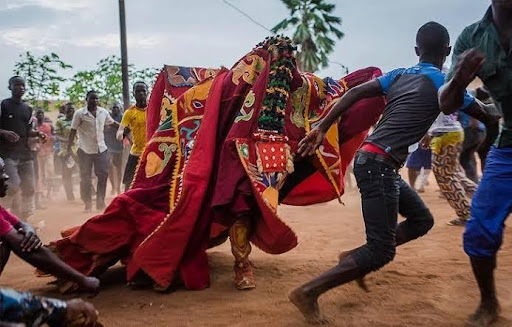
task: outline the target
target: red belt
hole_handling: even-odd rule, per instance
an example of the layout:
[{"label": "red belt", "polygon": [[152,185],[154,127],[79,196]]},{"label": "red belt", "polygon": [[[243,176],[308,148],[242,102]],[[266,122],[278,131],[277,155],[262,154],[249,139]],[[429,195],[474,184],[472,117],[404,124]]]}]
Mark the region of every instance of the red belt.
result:
[{"label": "red belt", "polygon": [[361,148],[361,150],[368,152],[380,154],[385,156],[389,156],[389,154],[380,148],[375,145],[371,143],[365,143]]}]

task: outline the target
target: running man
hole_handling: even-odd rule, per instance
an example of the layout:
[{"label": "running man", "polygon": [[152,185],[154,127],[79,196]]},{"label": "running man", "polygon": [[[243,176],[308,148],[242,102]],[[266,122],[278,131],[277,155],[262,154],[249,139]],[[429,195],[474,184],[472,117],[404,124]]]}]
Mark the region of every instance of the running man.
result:
[{"label": "running man", "polygon": [[107,110],[99,106],[99,98],[96,91],[88,91],[86,97],[87,105],[75,112],[72,120],[67,147],[67,156],[71,155],[76,135],[78,134],[78,154],[80,173],[80,194],[85,206],[84,212],[92,212],[92,174],[93,166],[97,181],[96,209],[101,212],[105,207],[105,195],[108,176],[108,159],[107,148],[104,137],[104,130],[105,126],[110,125],[118,126],[119,124],[110,115]]},{"label": "running man", "polygon": [[[316,278],[292,291],[289,296],[290,301],[303,313],[308,322],[316,324],[327,322],[320,314],[317,300],[320,295],[337,286],[356,280],[363,286],[362,278],[367,274],[377,270],[393,260],[397,246],[423,236],[432,228],[434,221],[432,215],[419,196],[400,176],[399,171],[408,156],[411,146],[420,141],[440,113],[438,101],[438,89],[443,85],[445,77],[441,70],[445,61],[451,50],[449,35],[445,27],[435,22],[429,22],[420,28],[416,37],[416,53],[419,57],[419,64],[407,69],[401,68],[392,71],[385,75],[350,90],[340,99],[326,118],[300,142],[299,151],[303,156],[314,154],[316,150],[323,140],[329,127],[355,103],[362,99],[382,95],[387,96],[387,104],[382,117],[374,132],[367,138],[355,158],[354,172],[362,199],[362,209],[366,230],[367,243],[353,250],[341,253],[339,264]],[[467,93],[457,108],[467,108],[468,113],[473,115],[483,110]],[[406,219],[397,225],[397,217],[399,213]]]}]

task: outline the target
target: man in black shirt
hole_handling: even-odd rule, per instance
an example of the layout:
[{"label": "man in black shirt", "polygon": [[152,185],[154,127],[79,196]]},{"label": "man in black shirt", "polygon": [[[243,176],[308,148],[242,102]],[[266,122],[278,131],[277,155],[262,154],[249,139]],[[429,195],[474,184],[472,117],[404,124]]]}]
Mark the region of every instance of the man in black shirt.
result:
[{"label": "man in black shirt", "polygon": [[[34,201],[34,193],[35,183],[33,159],[28,144],[28,137],[38,137],[44,140],[46,136],[42,133],[34,131],[31,124],[32,108],[22,100],[25,90],[25,83],[23,79],[17,75],[9,79],[9,89],[12,95],[11,98],[6,99],[1,102],[0,111],[0,157],[4,158],[6,171],[10,178],[8,182],[10,190],[4,204],[8,208],[24,220],[34,213],[35,206]],[[20,192],[22,201],[19,200]]]},{"label": "man in black shirt", "polygon": [[[304,156],[313,155],[322,142],[329,127],[354,104],[361,99],[382,95],[386,95],[387,103],[380,121],[374,131],[364,142],[355,157],[354,173],[361,195],[362,211],[366,229],[366,244],[349,251],[342,252],[339,257],[339,264],[291,292],[289,298],[303,314],[308,322],[317,324],[327,322],[320,314],[317,300],[322,294],[335,287],[355,280],[364,289],[364,276],[379,269],[393,260],[396,252],[396,247],[425,235],[432,227],[434,223],[433,216],[422,200],[412,188],[402,180],[399,170],[405,161],[414,144],[418,143],[441,112],[438,100],[438,90],[443,85],[445,77],[441,70],[445,61],[451,50],[449,34],[445,27],[435,22],[429,22],[421,27],[417,33],[415,50],[419,58],[419,63],[413,67],[396,69],[382,76],[353,88],[343,95],[328,114],[299,144],[298,153]],[[492,128],[497,124],[471,96],[463,92],[460,96],[461,100],[455,110],[462,109],[471,116],[482,120]],[[397,224],[398,214],[406,219]]]}]

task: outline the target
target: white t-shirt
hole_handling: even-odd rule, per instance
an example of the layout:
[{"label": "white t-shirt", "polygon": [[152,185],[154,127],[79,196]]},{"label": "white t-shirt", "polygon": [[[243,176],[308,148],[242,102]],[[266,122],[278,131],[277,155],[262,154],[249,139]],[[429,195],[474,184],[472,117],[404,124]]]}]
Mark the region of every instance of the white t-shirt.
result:
[{"label": "white t-shirt", "polygon": [[97,107],[96,116],[95,118],[86,106],[75,112],[73,118],[71,125],[71,129],[76,129],[78,134],[78,148],[88,154],[92,154],[101,153],[107,150],[107,147],[104,138],[104,129],[105,125],[110,125],[114,123],[113,119],[108,112],[108,111],[101,107]]},{"label": "white t-shirt", "polygon": [[441,112],[437,118],[431,126],[428,133],[431,135],[439,133],[445,133],[459,131],[463,130],[462,126],[458,120],[456,113],[450,115],[446,115]]}]

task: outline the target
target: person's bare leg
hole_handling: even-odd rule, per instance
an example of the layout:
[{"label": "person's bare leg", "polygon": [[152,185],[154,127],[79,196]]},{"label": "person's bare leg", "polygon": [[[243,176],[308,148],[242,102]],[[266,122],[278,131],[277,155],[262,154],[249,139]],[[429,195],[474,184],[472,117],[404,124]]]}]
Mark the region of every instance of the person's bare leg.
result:
[{"label": "person's bare leg", "polygon": [[[397,247],[416,239],[424,235],[433,227],[434,221],[432,215],[419,196],[416,192],[402,180],[400,184],[399,213],[406,219],[397,225],[395,232],[395,239]],[[355,280],[360,288],[367,292],[370,292],[363,276]],[[341,252],[338,256],[339,262],[359,248]]]},{"label": "person's bare leg", "polygon": [[347,190],[352,191],[354,188],[352,180],[353,170],[353,162],[352,162],[347,169],[345,176],[345,182],[347,186]]},{"label": "person's bare leg", "polygon": [[57,256],[44,246],[30,252],[23,251],[20,245],[24,236],[13,229],[2,237],[2,241],[18,256],[27,262],[40,270],[62,279],[72,281],[78,284],[83,291],[97,293],[99,290],[100,284],[98,278],[86,276],[77,271],[59,259]]},{"label": "person's bare leg", "polygon": [[321,315],[318,304],[318,296],[335,287],[358,279],[366,275],[358,266],[351,254],[347,254],[338,265],[323,273],[323,274],[307,283],[293,290],[288,296],[289,300],[293,303],[304,316],[308,323],[317,325],[329,323],[329,320]]},{"label": "person's bare leg", "polygon": [[425,191],[425,187],[427,184],[427,180],[425,180],[429,177],[427,176],[426,175],[427,170],[423,169],[421,169],[418,173],[417,182],[416,180],[417,186],[416,191],[419,193],[424,193]]},{"label": "person's bare leg", "polygon": [[112,160],[113,159],[109,158],[109,166],[108,177],[111,187],[111,195],[115,195],[117,189],[116,186],[116,170],[112,162]]},{"label": "person's bare leg", "polygon": [[[363,275],[363,277],[358,278],[355,280],[357,284],[360,288],[366,292],[370,292]],[[341,262],[344,258],[352,253],[356,250],[359,248],[357,248],[352,250],[347,251],[343,251],[339,253],[338,257],[338,261]]]},{"label": "person's bare leg", "polygon": [[52,180],[50,176],[52,176],[51,171],[51,164],[50,157],[46,156],[43,161],[44,161],[42,168],[43,172],[43,177],[42,181],[45,188],[46,186],[46,200],[49,201],[52,199],[52,184],[51,182]]},{"label": "person's bare leg", "polygon": [[117,163],[116,168],[117,175],[116,186],[116,190],[118,196],[121,192],[121,188],[122,178],[123,172],[121,166],[122,168],[122,154],[117,155],[119,156],[118,160],[115,162]]},{"label": "person's bare leg", "polygon": [[423,169],[423,174],[422,179],[423,177],[423,182],[424,186],[428,186],[430,185],[429,178],[429,177],[431,173],[431,169]]},{"label": "person's bare leg", "polygon": [[409,168],[408,171],[409,184],[414,190],[415,188],[416,181],[420,173],[420,171],[415,170],[411,168]]},{"label": "person's bare leg", "polygon": [[[408,224],[403,222],[398,225],[395,233],[396,237],[396,247],[400,246],[416,238],[417,237],[411,237],[406,235],[405,229],[404,227]],[[356,279],[355,280],[359,287],[366,292],[370,292],[365,280],[364,276]],[[358,248],[347,251],[343,251],[339,253],[338,258],[339,263],[346,257],[355,251],[360,248]]]},{"label": "person's bare leg", "polygon": [[249,255],[251,252],[251,245],[249,241],[250,233],[250,219],[248,215],[239,216],[239,217],[231,227],[229,231],[229,237],[230,239],[232,252],[235,258],[235,262],[234,266],[235,276],[234,282],[235,286],[238,290],[248,290],[256,287],[253,276],[252,265],[249,259]]},{"label": "person's bare leg", "polygon": [[308,323],[315,325],[327,324],[330,322],[328,319],[321,315],[318,303],[318,298],[316,298],[306,295],[305,292],[298,288],[291,292],[288,296],[289,300],[294,304],[303,315]]},{"label": "person's bare leg", "polygon": [[72,170],[67,167],[65,162],[63,160],[62,165],[62,180],[66,195],[68,201],[72,201],[75,199],[73,189],[72,173],[73,174]]},{"label": "person's bare leg", "polygon": [[474,314],[470,316],[468,323],[470,326],[487,327],[498,319],[500,311],[500,308],[496,293],[494,278],[494,270],[496,266],[496,256],[488,258],[476,258],[470,257],[470,259],[474,275],[477,281],[481,295],[481,300],[479,306]]}]

